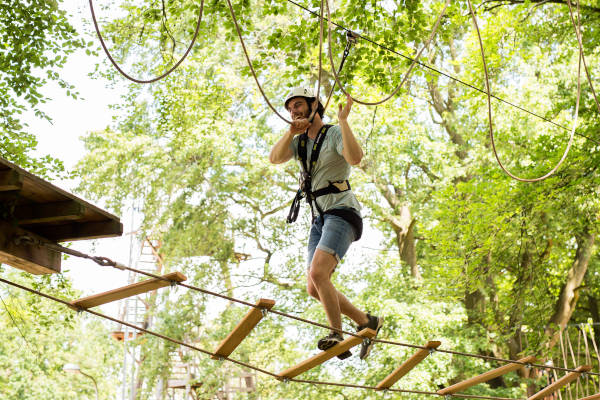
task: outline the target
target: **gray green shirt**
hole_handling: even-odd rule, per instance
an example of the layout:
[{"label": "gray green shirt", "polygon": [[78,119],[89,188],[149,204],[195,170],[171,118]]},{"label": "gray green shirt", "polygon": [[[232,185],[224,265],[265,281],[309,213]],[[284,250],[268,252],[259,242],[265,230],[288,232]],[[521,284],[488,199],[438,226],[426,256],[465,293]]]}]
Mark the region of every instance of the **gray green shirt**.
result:
[{"label": "gray green shirt", "polygon": [[[312,191],[328,186],[330,181],[340,181],[349,179],[351,170],[351,167],[342,155],[343,144],[340,126],[334,125],[329,128],[321,148],[318,160],[312,172]],[[324,212],[330,209],[347,207],[355,210],[360,214],[361,207],[352,190],[340,193],[336,193],[324,195],[317,198],[318,204]],[[296,135],[293,139],[290,145],[301,171],[303,167],[298,155],[298,142],[300,135]],[[307,165],[310,158],[314,141],[309,138],[307,145]]]}]

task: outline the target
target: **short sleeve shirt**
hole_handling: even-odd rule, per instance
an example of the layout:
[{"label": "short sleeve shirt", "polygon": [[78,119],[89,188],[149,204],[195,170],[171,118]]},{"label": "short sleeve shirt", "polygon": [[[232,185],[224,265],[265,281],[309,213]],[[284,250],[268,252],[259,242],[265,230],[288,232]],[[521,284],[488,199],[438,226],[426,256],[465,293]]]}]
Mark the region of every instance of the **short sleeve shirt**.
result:
[{"label": "short sleeve shirt", "polygon": [[[327,132],[316,164],[312,172],[312,191],[328,186],[330,182],[341,181],[349,179],[351,170],[351,167],[342,155],[343,144],[340,126],[334,125],[329,128]],[[320,196],[316,200],[323,211],[336,208],[351,208],[360,214],[361,207],[352,190],[340,193],[336,193]],[[298,143],[300,135],[296,135],[291,142],[290,146],[294,154],[294,158],[302,171],[303,167],[298,155]],[[309,138],[307,145],[307,164],[310,159],[314,140]]]}]

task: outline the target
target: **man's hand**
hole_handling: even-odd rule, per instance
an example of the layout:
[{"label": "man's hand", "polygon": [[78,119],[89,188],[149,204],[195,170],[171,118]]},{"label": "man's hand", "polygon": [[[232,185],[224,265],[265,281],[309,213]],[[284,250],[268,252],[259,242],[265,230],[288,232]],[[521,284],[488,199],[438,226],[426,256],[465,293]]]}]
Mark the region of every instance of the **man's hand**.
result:
[{"label": "man's hand", "polygon": [[342,106],[342,104],[339,104],[338,115],[338,120],[341,121],[347,121],[348,116],[350,112],[353,102],[351,96],[347,95],[346,99],[347,99],[345,106]]},{"label": "man's hand", "polygon": [[297,119],[293,120],[291,125],[290,126],[290,133],[291,133],[295,136],[299,134],[304,133],[311,125],[311,123],[305,118],[301,118],[303,119]]}]

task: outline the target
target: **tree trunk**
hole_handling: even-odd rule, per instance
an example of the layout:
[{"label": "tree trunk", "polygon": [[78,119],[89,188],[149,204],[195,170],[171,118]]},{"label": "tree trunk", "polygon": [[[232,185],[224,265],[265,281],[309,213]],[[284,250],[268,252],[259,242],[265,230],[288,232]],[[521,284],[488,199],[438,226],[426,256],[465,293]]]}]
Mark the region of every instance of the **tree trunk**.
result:
[{"label": "tree trunk", "polygon": [[583,281],[587,269],[595,240],[595,236],[586,229],[586,230],[575,238],[578,246],[573,263],[567,274],[566,280],[562,288],[558,299],[555,305],[555,311],[549,321],[545,330],[545,334],[548,338],[547,348],[552,348],[557,342],[559,337],[559,333],[558,329],[563,330],[574,312],[579,295],[578,290]]}]

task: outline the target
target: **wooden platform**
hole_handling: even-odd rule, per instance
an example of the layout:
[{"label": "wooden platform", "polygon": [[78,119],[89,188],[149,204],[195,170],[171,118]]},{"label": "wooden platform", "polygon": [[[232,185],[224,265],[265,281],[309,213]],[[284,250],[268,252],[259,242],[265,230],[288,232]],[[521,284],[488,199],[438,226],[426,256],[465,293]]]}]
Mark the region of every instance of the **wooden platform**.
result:
[{"label": "wooden platform", "polygon": [[179,272],[174,272],[161,276],[168,280],[153,278],[149,279],[119,288],[72,301],[70,304],[75,308],[80,309],[86,309],[133,296],[167,286],[169,286],[171,281],[181,282],[187,279],[184,275]]},{"label": "wooden platform", "polygon": [[211,356],[212,359],[217,359],[220,357],[228,357],[258,323],[263,318],[262,309],[270,309],[274,306],[275,301],[267,299],[260,299],[256,304],[258,308],[253,307],[222,342],[219,345],[215,351],[216,356]]},{"label": "wooden platform", "polygon": [[0,263],[5,263],[34,274],[43,274],[60,272],[60,255],[40,246],[24,243],[18,245],[14,244],[14,238],[26,234],[40,241],[51,243],[118,236],[122,235],[123,228],[119,218],[71,194],[32,174],[0,157]]},{"label": "wooden platform", "polygon": [[366,328],[357,333],[360,337],[351,336],[346,338],[342,342],[327,350],[319,353],[295,366],[288,369],[278,374],[279,379],[292,378],[301,374],[348,350],[357,345],[362,343],[363,338],[372,338],[377,334],[373,329]]}]

